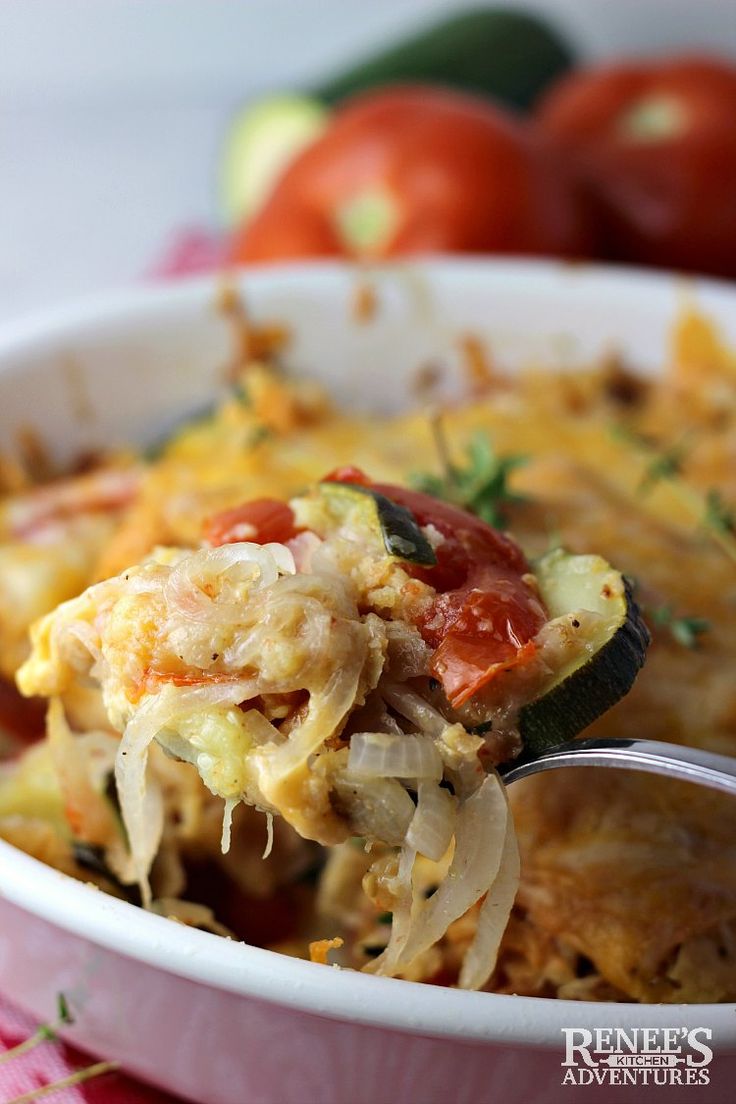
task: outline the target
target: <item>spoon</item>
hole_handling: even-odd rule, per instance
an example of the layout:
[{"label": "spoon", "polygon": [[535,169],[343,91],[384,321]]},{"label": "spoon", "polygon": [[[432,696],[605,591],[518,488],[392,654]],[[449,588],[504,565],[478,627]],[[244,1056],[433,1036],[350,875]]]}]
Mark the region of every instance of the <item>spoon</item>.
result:
[{"label": "spoon", "polygon": [[736,759],[694,748],[645,739],[610,738],[577,740],[562,744],[523,762],[506,764],[498,769],[503,781],[508,784],[540,772],[569,767],[593,766],[642,771],[692,782],[736,796]]}]

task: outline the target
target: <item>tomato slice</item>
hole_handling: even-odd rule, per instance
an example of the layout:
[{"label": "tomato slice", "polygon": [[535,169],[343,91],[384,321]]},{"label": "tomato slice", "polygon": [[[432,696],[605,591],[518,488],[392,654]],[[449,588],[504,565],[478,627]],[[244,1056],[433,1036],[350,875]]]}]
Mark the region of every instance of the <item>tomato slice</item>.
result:
[{"label": "tomato slice", "polygon": [[438,596],[417,624],[424,639],[434,650],[430,666],[433,676],[440,681],[453,708],[466,703],[502,672],[528,662],[537,650],[533,639],[548,617],[539,596],[524,578],[530,569],[521,549],[513,540],[466,511],[428,495],[392,485],[374,484],[358,469],[347,468],[331,473],[332,481],[360,482],[410,510],[420,526],[433,525],[445,538],[436,550],[438,565],[428,568],[406,566],[408,572],[435,587]]},{"label": "tomato slice", "polygon": [[232,509],[216,514],[205,523],[204,538],[211,545],[216,547],[229,543],[248,541],[263,544],[274,542],[283,543],[297,535],[294,513],[287,504],[278,500],[265,498],[254,500]]},{"label": "tomato slice", "polygon": [[496,575],[493,579],[486,578],[485,587],[456,592],[461,598],[456,615],[449,623],[432,657],[430,668],[433,675],[440,681],[451,704],[456,708],[472,698],[502,672],[525,663],[535,654],[536,646],[532,639],[546,619],[540,603],[515,578]]},{"label": "tomato slice", "polygon": [[354,466],[346,465],[335,469],[322,478],[321,482],[328,482],[349,483],[361,486],[369,486],[371,482],[368,476],[360,469]]}]

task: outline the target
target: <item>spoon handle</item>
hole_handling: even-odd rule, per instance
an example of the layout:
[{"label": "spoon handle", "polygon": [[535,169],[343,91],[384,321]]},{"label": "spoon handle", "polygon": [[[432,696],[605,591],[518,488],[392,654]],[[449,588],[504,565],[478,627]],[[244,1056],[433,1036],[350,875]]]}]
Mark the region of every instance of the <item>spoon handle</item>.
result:
[{"label": "spoon handle", "polygon": [[652,740],[619,738],[576,740],[556,747],[536,758],[502,768],[500,772],[506,785],[539,772],[567,767],[594,766],[643,771],[704,785],[736,796],[736,759],[694,748]]}]

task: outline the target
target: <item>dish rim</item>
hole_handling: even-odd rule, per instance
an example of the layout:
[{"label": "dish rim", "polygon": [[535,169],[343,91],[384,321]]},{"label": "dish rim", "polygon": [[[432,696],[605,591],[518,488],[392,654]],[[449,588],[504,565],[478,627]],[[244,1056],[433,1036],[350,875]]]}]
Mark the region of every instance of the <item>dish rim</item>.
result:
[{"label": "dish rim", "polygon": [[208,274],[160,279],[156,278],[131,286],[96,292],[0,322],[0,361],[10,354],[30,351],[29,346],[44,344],[99,324],[117,322],[126,314],[134,314],[140,319],[155,317],[163,308],[178,309],[189,301],[211,308],[219,287],[235,284],[242,288],[254,281],[277,286],[281,277],[311,287],[315,278],[335,280],[390,277],[397,273],[434,279],[450,275],[453,279],[474,278],[489,272],[507,275],[521,281],[530,279],[599,285],[601,290],[620,291],[635,286],[640,294],[683,293],[730,301],[736,300],[736,282],[696,274],[598,262],[557,260],[543,257],[480,255],[453,257],[430,256],[426,259],[365,266],[332,260],[252,265],[247,268],[235,268],[219,275]]},{"label": "dish rim", "polygon": [[0,839],[0,897],[72,935],[119,955],[217,990],[328,1018],[459,1041],[549,1047],[559,1045],[561,1029],[573,1026],[635,1028],[677,1025],[691,1029],[705,1024],[736,1050],[733,1020],[735,1004],[670,1004],[602,1003],[466,991],[368,975],[353,970],[325,967],[176,923],[107,894],[46,865]]}]

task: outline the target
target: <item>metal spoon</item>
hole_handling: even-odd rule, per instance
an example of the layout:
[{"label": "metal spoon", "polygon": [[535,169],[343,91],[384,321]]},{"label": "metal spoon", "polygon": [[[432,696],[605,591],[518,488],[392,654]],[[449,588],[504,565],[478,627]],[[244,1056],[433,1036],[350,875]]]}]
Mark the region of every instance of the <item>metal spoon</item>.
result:
[{"label": "metal spoon", "polygon": [[641,739],[612,738],[577,740],[560,745],[534,758],[500,767],[499,772],[507,785],[518,780],[540,772],[568,767],[595,766],[642,771],[696,783],[736,796],[736,759],[702,750],[663,742]]}]

